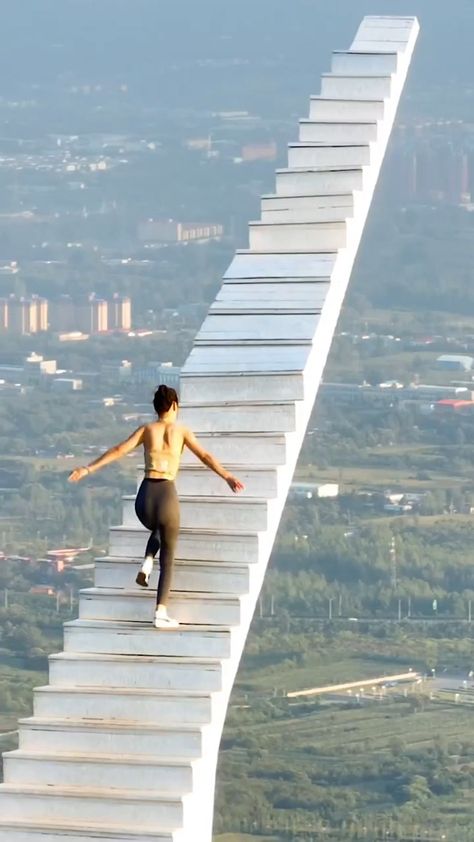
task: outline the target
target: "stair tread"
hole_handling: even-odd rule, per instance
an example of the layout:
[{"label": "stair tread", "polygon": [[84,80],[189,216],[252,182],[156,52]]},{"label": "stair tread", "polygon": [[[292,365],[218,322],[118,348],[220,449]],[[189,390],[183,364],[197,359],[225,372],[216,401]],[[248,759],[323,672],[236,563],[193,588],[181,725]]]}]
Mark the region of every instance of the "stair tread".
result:
[{"label": "stair tread", "polygon": [[[212,566],[216,567],[216,571],[221,568],[230,568],[235,571],[241,569],[247,571],[251,562],[225,561],[211,561],[179,559],[175,559],[175,565],[189,565],[198,568],[206,568]],[[130,566],[143,563],[143,557],[138,558],[130,556],[116,556],[109,555],[97,557],[95,560],[98,565],[105,562],[109,563],[125,564]]]},{"label": "stair tread", "polygon": [[328,102],[334,102],[339,104],[342,102],[351,103],[362,103],[366,104],[369,103],[373,103],[384,104],[385,100],[386,99],[382,98],[377,100],[359,98],[355,99],[348,97],[343,97],[339,98],[332,96],[326,96],[319,94],[321,95],[311,95],[309,100]]},{"label": "stair tread", "polygon": [[89,832],[94,834],[94,838],[106,838],[114,840],[121,838],[116,834],[122,834],[127,837],[135,835],[139,838],[147,837],[158,842],[166,840],[172,841],[173,835],[179,828],[161,827],[157,830],[145,828],[130,827],[124,824],[104,823],[88,821],[82,822],[75,819],[67,822],[50,818],[43,821],[28,819],[12,819],[0,818],[0,828],[7,828],[21,830],[25,829],[33,831],[37,830],[41,832],[57,831],[66,833],[73,838],[76,831],[82,835]]},{"label": "stair tread", "polygon": [[[200,494],[192,495],[179,495],[180,502],[191,502],[197,505],[199,502],[216,504],[214,503],[233,505],[245,505],[243,504],[259,505],[268,504],[269,501],[277,498],[257,497],[251,497],[243,495],[227,496],[229,495],[204,495]],[[123,495],[121,500],[128,501],[135,501],[137,495]]]},{"label": "stair tread", "polygon": [[[329,173],[340,172],[350,173],[351,172],[362,172],[369,165],[349,165],[342,164],[338,165],[308,165],[297,167],[286,167],[278,169],[276,172],[286,174],[286,173],[315,172]],[[324,253],[332,254],[336,254],[340,251],[336,249],[329,250],[327,248]]]},{"label": "stair tread", "polygon": [[[383,79],[392,80],[394,76],[394,73],[384,72],[380,72],[372,74],[361,72],[354,74],[350,74],[346,72],[338,72],[330,71],[328,72],[322,72],[321,77],[326,79],[339,78],[352,80],[359,79]],[[317,99],[317,95],[311,95],[309,99]]]},{"label": "stair tread", "polygon": [[343,126],[346,125],[352,126],[353,125],[366,125],[377,126],[377,123],[382,121],[371,119],[371,120],[356,118],[358,119],[351,120],[346,117],[342,121],[333,119],[313,118],[300,118],[299,123],[318,125],[318,124]]},{"label": "stair tread", "polygon": [[[289,220],[282,220],[255,220],[250,223],[252,226],[267,227],[272,230],[275,226],[316,226],[330,228],[344,229],[346,225],[345,220],[331,220],[327,219],[323,220],[307,220],[303,221]],[[293,314],[292,310],[285,311],[275,307],[275,312],[285,315]],[[322,305],[309,312],[321,313]],[[250,301],[248,305],[252,305]]]},{"label": "stair tread", "polygon": [[134,662],[142,664],[147,663],[166,665],[171,663],[200,665],[204,667],[209,666],[215,666],[221,663],[221,659],[209,657],[208,658],[188,656],[167,656],[163,655],[159,656],[124,654],[102,653],[63,652],[50,655],[48,660],[95,661],[111,661],[121,663],[125,662],[127,663]]},{"label": "stair tread", "polygon": [[77,686],[63,685],[45,685],[34,688],[34,693],[45,694],[59,694],[80,695],[84,694],[105,695],[126,695],[131,697],[143,695],[151,698],[155,698],[159,697],[164,698],[171,697],[200,699],[201,698],[208,699],[219,691],[191,690],[184,690],[168,688],[164,689],[106,686],[96,685],[92,684],[90,685]]},{"label": "stair tread", "polygon": [[122,789],[116,788],[104,790],[96,787],[47,785],[21,783],[13,784],[3,782],[0,786],[0,792],[5,791],[16,793],[26,793],[44,796],[64,795],[74,797],[94,796],[119,801],[125,799],[144,801],[149,799],[181,802],[184,794],[178,791],[148,790],[133,790],[126,788]]},{"label": "stair tread", "polygon": [[175,766],[179,767],[185,764],[188,765],[192,764],[198,758],[191,758],[184,756],[162,756],[156,757],[144,755],[120,753],[120,755],[103,753],[93,754],[89,752],[84,752],[36,751],[17,749],[6,753],[6,757],[12,757],[42,761],[53,761],[57,760],[70,761],[79,760],[80,762],[121,764],[123,762],[132,763],[138,766],[148,765],[163,766],[161,765]]},{"label": "stair tread", "polygon": [[[363,142],[349,141],[346,143],[339,142],[331,143],[327,141],[313,141],[310,140],[306,141],[295,141],[288,143],[288,148],[305,148],[307,147],[319,149],[347,149],[348,147],[363,148],[367,148],[371,145],[371,141]],[[342,195],[351,195],[349,194],[339,194]]]},{"label": "stair tread", "polygon": [[[335,264],[335,260],[340,250],[328,248],[318,249],[313,247],[307,250],[291,248],[275,251],[275,249],[258,250],[250,248],[236,250],[236,255],[241,256],[282,258],[288,255],[309,256],[317,257],[321,262],[327,264],[327,269],[332,272]],[[276,343],[271,340],[263,340],[262,343],[271,346],[275,344],[284,344],[289,345],[294,344],[292,340],[287,340]],[[295,196],[283,196],[276,194],[277,198],[284,199],[303,198],[299,195]],[[294,172],[295,168],[285,168],[276,172]],[[304,344],[312,345],[309,339],[304,341]],[[330,198],[331,194],[323,194],[320,195]],[[326,281],[328,276],[319,275]],[[314,194],[308,194],[313,198],[318,198]],[[267,401],[268,405],[273,405],[273,402]],[[295,277],[292,273],[286,277]],[[287,374],[289,370],[285,369],[283,373]],[[362,169],[360,166],[354,169]],[[262,370],[262,374],[267,373]],[[231,279],[235,282],[236,278]],[[258,277],[256,280],[261,281]],[[283,280],[280,276],[279,280]],[[299,369],[300,373],[303,369]]]},{"label": "stair tread", "polygon": [[178,628],[163,631],[154,629],[151,622],[116,620],[80,619],[75,619],[64,623],[65,628],[75,627],[106,629],[131,632],[139,632],[148,631],[151,633],[165,633],[168,635],[175,633],[188,634],[193,632],[206,633],[212,636],[225,634],[230,635],[231,631],[231,627],[218,624],[214,625],[208,624],[185,624],[181,623]]},{"label": "stair tread", "polygon": [[81,730],[95,729],[115,731],[130,731],[134,733],[146,732],[147,734],[160,733],[164,731],[172,731],[192,733],[201,731],[204,726],[187,723],[181,723],[177,724],[137,722],[136,720],[93,719],[55,718],[38,717],[33,716],[17,720],[19,725],[30,727],[36,726],[40,729],[59,728]]},{"label": "stair tread", "polygon": [[[240,537],[244,536],[251,537],[255,537],[259,535],[259,530],[243,530],[222,528],[222,529],[215,528],[195,527],[180,527],[180,534],[189,535],[194,535],[199,534],[204,536],[207,535],[217,536]],[[127,531],[141,533],[147,532],[146,528],[142,526],[130,524],[131,525],[117,524],[109,528],[114,531]],[[220,499],[218,498],[207,498],[210,500]],[[233,498],[223,498],[221,499],[233,500]],[[131,495],[128,499],[135,499]],[[255,498],[246,498],[249,500]]]},{"label": "stair tread", "polygon": [[[132,589],[101,587],[88,587],[80,590],[80,594],[111,596],[127,596],[137,598],[149,598],[154,595],[153,589],[140,588]],[[242,597],[238,594],[230,592],[223,592],[185,591],[177,590],[173,589],[173,595],[178,596],[184,599],[198,599],[204,601],[218,602],[220,600],[228,601],[232,600],[240,602]]]},{"label": "stair tread", "polygon": [[[217,401],[200,401],[184,402],[180,404],[180,410],[204,408],[202,409],[215,409],[217,404],[228,407],[239,409],[243,407],[264,407],[287,406],[291,406],[302,402],[302,400],[293,399],[261,400],[256,399],[248,402],[225,400],[220,403],[217,397]],[[270,340],[268,344],[273,344]]]},{"label": "stair tread", "polygon": [[[227,459],[226,465],[229,469],[233,468],[248,472],[252,471],[259,472],[276,472],[280,466],[276,465],[277,466],[265,464],[251,463],[233,462]],[[204,474],[209,472],[209,469],[196,460],[196,463],[182,463],[178,472],[186,472],[192,470],[198,470]]]}]

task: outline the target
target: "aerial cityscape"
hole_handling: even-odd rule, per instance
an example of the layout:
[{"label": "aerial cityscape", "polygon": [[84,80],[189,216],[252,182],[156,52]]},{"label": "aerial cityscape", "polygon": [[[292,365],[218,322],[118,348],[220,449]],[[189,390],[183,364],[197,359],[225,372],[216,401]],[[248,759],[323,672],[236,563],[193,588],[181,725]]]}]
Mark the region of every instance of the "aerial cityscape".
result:
[{"label": "aerial cityscape", "polygon": [[[416,0],[401,9],[385,0],[335,0],[330,9],[308,0],[242,0],[223,9],[215,0],[155,4],[151,0],[56,3],[25,0],[30,22],[24,28],[21,10],[6,2],[0,90],[0,751],[6,753],[0,787],[0,840],[26,842],[97,838],[189,842],[211,842],[415,842],[474,842],[474,691],[472,542],[474,538],[474,299],[472,248],[474,217],[474,134],[471,47],[474,6],[467,0]],[[145,460],[139,446],[98,474],[93,467],[114,444],[155,423],[157,389],[167,386],[178,394],[184,423],[194,430],[205,458],[183,438],[181,468],[176,481],[182,516],[169,604],[178,629],[143,629],[159,582],[156,565],[137,588],[147,534],[134,515]],[[367,176],[381,163],[382,137],[388,144],[378,180]],[[121,806],[102,815],[101,797]],[[134,692],[137,715],[124,716]],[[216,793],[208,781],[217,760]],[[83,465],[82,482],[67,481]],[[390,135],[390,107],[399,105]]]}]

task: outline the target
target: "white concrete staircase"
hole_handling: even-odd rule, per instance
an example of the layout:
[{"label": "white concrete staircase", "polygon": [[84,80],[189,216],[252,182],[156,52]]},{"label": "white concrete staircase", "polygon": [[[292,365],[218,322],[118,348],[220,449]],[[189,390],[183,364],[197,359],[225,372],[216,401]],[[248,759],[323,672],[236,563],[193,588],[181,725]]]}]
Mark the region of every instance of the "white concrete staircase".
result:
[{"label": "white concrete staircase", "polygon": [[320,95],[311,98],[309,119],[301,121],[299,141],[289,146],[288,167],[277,172],[275,193],[262,198],[261,219],[250,224],[250,249],[236,253],[182,372],[182,414],[206,447],[246,482],[246,491],[238,497],[187,453],[178,479],[183,519],[169,610],[182,622],[177,630],[157,631],[152,627],[156,570],[147,592],[134,585],[137,561],[142,555],[147,535],[135,518],[132,498],[125,498],[122,525],[111,528],[109,556],[97,561],[94,586],[81,592],[78,619],[64,625],[64,652],[50,657],[49,685],[35,690],[33,715],[19,722],[19,748],[4,757],[5,782],[0,788],[0,842],[84,842],[91,839],[131,842],[211,842],[217,752],[232,686],[363,229],[418,32],[416,18],[365,17],[349,50],[333,53],[332,72],[323,76]]}]

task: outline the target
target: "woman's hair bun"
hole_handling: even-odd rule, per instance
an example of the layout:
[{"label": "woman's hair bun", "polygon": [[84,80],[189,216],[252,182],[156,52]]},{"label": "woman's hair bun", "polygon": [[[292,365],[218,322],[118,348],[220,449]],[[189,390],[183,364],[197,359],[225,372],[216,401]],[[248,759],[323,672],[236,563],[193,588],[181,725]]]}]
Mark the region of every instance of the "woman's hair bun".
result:
[{"label": "woman's hair bun", "polygon": [[155,393],[153,401],[153,405],[156,412],[159,415],[166,413],[172,407],[173,403],[179,404],[179,402],[177,393],[175,389],[162,384],[158,388]]}]

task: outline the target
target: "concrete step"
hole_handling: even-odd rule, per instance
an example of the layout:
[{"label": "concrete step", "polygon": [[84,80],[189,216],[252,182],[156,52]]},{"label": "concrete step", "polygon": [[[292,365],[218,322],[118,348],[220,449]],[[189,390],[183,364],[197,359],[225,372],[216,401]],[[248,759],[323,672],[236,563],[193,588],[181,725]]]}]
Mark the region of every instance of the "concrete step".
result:
[{"label": "concrete step", "polygon": [[34,822],[27,820],[12,821],[0,819],[0,842],[56,842],[90,842],[91,839],[106,840],[110,842],[170,842],[185,842],[185,837],[182,830],[149,830],[133,828],[128,828],[111,824],[106,825],[87,822],[56,822],[52,818]]},{"label": "concrete step", "polygon": [[[285,208],[284,203],[289,204],[290,200],[302,198],[306,200],[308,197],[277,197],[282,200],[281,208],[267,209],[262,206],[261,215],[261,221],[269,223],[290,222],[297,223],[320,222],[345,222],[353,216],[353,210],[352,206],[340,206],[336,208],[321,208],[315,205],[311,205],[307,202],[299,208]],[[309,197],[310,200],[315,197]]]},{"label": "concrete step", "polygon": [[[190,795],[162,793],[158,790],[140,792],[123,789],[110,790],[105,793],[91,787],[57,787],[2,784],[0,788],[0,816],[3,824],[9,821],[22,822],[51,822],[54,815],[54,822],[76,826],[87,821],[88,825],[97,824],[97,833],[103,828],[105,832],[112,825],[118,829],[121,825],[143,829],[159,834],[162,828],[182,828],[189,810]],[[121,838],[111,835],[112,839]]]},{"label": "concrete step", "polygon": [[[323,293],[327,290],[329,285],[324,282],[313,281],[301,283],[268,280],[248,283],[225,281],[214,302],[211,306],[211,312],[222,312],[228,307],[235,313],[244,312],[243,308],[250,308],[255,312],[268,311],[270,307],[275,313],[281,311],[286,313],[319,312],[325,300]],[[246,379],[246,375],[240,375],[242,379]],[[282,395],[279,399],[287,399]]]},{"label": "concrete step", "polygon": [[[313,339],[317,319],[314,314],[305,314],[298,316],[294,314],[266,313],[245,313],[238,316],[221,314],[210,311],[198,332],[195,341],[202,343],[224,343],[228,345],[237,342],[256,342],[271,343],[289,340]],[[291,241],[286,244],[268,236],[266,244],[262,235],[254,235],[253,223],[250,223],[250,247],[256,251],[286,251],[295,247]],[[314,243],[308,238],[306,251],[313,247],[330,251],[339,246],[331,244],[335,239],[330,228],[321,227],[312,231]]]},{"label": "concrete step", "polygon": [[361,100],[382,100],[391,96],[394,79],[391,74],[377,76],[373,74],[365,76],[360,76],[331,73],[322,75],[321,84],[321,96],[334,99]]},{"label": "concrete step", "polygon": [[379,41],[373,37],[357,40],[357,48],[360,50],[373,51],[377,51],[381,53],[386,52],[391,54],[394,50],[400,53],[405,52],[408,48],[408,43],[404,40],[386,40],[385,33],[381,32]]},{"label": "concrete step", "polygon": [[361,121],[368,122],[373,122],[384,119],[385,115],[385,103],[383,99],[378,100],[366,99],[365,100],[346,98],[333,98],[322,96],[313,96],[310,100],[310,107],[309,120],[329,120],[335,122],[357,122]]},{"label": "concrete step", "polygon": [[[248,404],[225,403],[221,405],[200,403],[200,405],[194,404],[182,405],[180,414],[184,423],[190,426],[197,435],[204,432],[239,433],[271,432],[278,433],[294,432],[296,425],[301,402],[282,401],[276,402],[255,402]],[[259,464],[258,455],[254,453],[254,464]],[[320,316],[313,316],[316,321]]]},{"label": "concrete step", "polygon": [[231,631],[228,627],[204,626],[182,626],[177,629],[158,630],[150,623],[141,624],[125,622],[74,620],[64,624],[64,650],[69,653],[76,652],[102,654],[110,654],[171,657],[192,657],[225,659],[230,658],[233,642]]},{"label": "concrete step", "polygon": [[[80,591],[79,606],[79,619],[141,622],[153,621],[156,604],[156,594],[151,588],[128,590],[113,588],[88,588]],[[230,594],[222,594],[187,592],[174,592],[170,595],[169,606],[170,614],[180,622],[190,624],[221,625],[238,626],[241,619],[241,601],[245,598]]]},{"label": "concrete step", "polygon": [[276,193],[281,196],[309,196],[323,192],[329,193],[338,193],[363,189],[363,178],[364,174],[363,167],[357,168],[341,168],[337,169],[321,168],[282,169],[277,171],[276,178]]},{"label": "concrete step", "polygon": [[[182,465],[176,480],[177,491],[180,497],[203,495],[207,497],[213,496],[220,497],[235,497],[235,495],[223,479],[202,464],[198,463],[193,465]],[[283,479],[287,472],[283,467],[279,469],[258,465],[245,467],[238,464],[234,464],[227,460],[225,468],[237,476],[245,486],[245,498],[273,498],[277,495]]]},{"label": "concrete step", "polygon": [[[267,529],[269,513],[276,502],[257,498],[247,498],[239,494],[232,498],[222,497],[182,497],[180,501],[181,521],[184,527],[189,528],[210,529],[214,528],[218,530],[229,529],[253,530],[262,531]],[[135,496],[123,496],[123,526],[139,525],[135,513]]]},{"label": "concrete step", "polygon": [[288,151],[288,167],[319,167],[324,166],[328,167],[347,166],[357,167],[369,165],[371,156],[371,144],[345,145],[323,145],[319,143],[300,143],[289,144]]},{"label": "concrete step", "polygon": [[91,786],[100,790],[116,789],[143,790],[156,788],[165,793],[192,792],[198,760],[164,757],[158,758],[142,757],[135,755],[97,754],[92,756],[83,751],[69,754],[65,752],[46,753],[41,751],[31,752],[19,749],[4,754],[3,758],[5,779],[8,783],[53,786]]},{"label": "concrete step", "polygon": [[399,55],[395,52],[382,54],[375,52],[360,52],[352,50],[334,51],[332,57],[332,69],[333,73],[346,75],[353,75],[357,76],[362,75],[368,76],[369,75],[391,74],[397,72],[399,65]]},{"label": "concrete step", "polygon": [[[222,400],[252,401],[258,397],[262,400],[302,400],[304,396],[304,381],[302,372],[289,372],[280,376],[276,375],[250,373],[243,375],[237,372],[233,374],[190,374],[180,377],[181,400],[187,403],[211,401],[217,393]],[[313,287],[320,286],[319,299],[317,290],[311,303],[319,301],[327,291],[328,285],[324,284],[307,285]],[[295,299],[290,301],[296,307],[298,303],[307,300],[311,289],[303,299],[303,291],[295,290]],[[233,285],[241,290],[240,296],[245,299],[243,285]],[[241,459],[248,459],[248,454],[242,454],[235,464],[241,464]],[[227,449],[223,454],[223,458],[232,459]],[[272,296],[273,292],[269,284],[268,296]],[[254,449],[257,453],[258,444],[256,440]],[[247,439],[247,447],[253,443]]]},{"label": "concrete step", "polygon": [[186,725],[182,723],[178,726],[156,724],[118,723],[113,720],[90,721],[83,719],[54,719],[30,717],[19,721],[19,746],[21,750],[29,752],[41,751],[51,754],[60,751],[68,754],[79,752],[89,755],[101,754],[150,756],[155,758],[171,757],[198,758],[202,756],[209,738],[210,730],[207,726]]},{"label": "concrete step", "polygon": [[[282,342],[270,344],[260,343],[245,345],[234,344],[230,345],[195,345],[191,351],[186,366],[186,373],[197,374],[269,374],[302,372],[305,368],[313,345],[308,341],[303,343],[295,341],[294,344]],[[239,425],[223,430],[221,422],[216,422],[214,432],[253,432],[253,429],[239,429]],[[285,430],[268,430],[264,428],[257,432],[285,432]],[[252,462],[258,461],[257,453],[252,453]]]},{"label": "concrete step", "polygon": [[[296,223],[290,222],[270,223],[261,221],[249,222],[249,240],[250,248],[258,252],[265,252],[271,250],[277,252],[284,252],[289,250],[300,251],[306,251],[314,249],[321,249],[325,251],[330,251],[342,248],[346,245],[346,222],[318,222]],[[314,336],[314,320],[308,320],[308,329],[312,331],[310,337]],[[299,336],[295,326],[292,333],[292,337]],[[302,335],[306,337],[304,322],[302,327]]]},{"label": "concrete step", "polygon": [[[198,591],[208,593],[233,593],[240,595],[248,593],[250,588],[250,566],[235,563],[213,562],[188,562],[176,561],[174,568],[172,586],[172,590],[181,591]],[[95,579],[94,583],[97,588],[112,588],[135,589],[139,587],[135,583],[136,573],[143,560],[134,558],[107,557],[96,559],[95,567]],[[156,591],[159,574],[159,563],[156,563],[150,578],[149,584],[150,590]]]},{"label": "concrete step", "polygon": [[227,664],[216,658],[143,656],[82,653],[78,652],[63,652],[49,656],[49,682],[51,686],[72,687],[90,686],[160,690],[171,689],[181,691],[194,690],[204,692],[221,691],[223,684],[223,677]]},{"label": "concrete step", "polygon": [[361,120],[357,118],[351,121],[345,117],[345,121],[310,119],[301,119],[299,123],[300,129],[299,136],[301,142],[316,142],[324,144],[349,144],[347,145],[375,142],[377,138],[379,123],[375,120]]},{"label": "concrete step", "polygon": [[[180,561],[202,561],[253,564],[259,560],[259,554],[266,537],[263,533],[256,531],[238,531],[234,529],[217,531],[213,529],[186,529],[181,526],[177,547],[176,558]],[[111,556],[139,558],[143,557],[149,534],[142,526],[138,524],[134,526],[114,526],[109,529],[109,552]]]},{"label": "concrete step", "polygon": [[54,718],[73,718],[112,719],[141,722],[158,722],[170,724],[186,723],[191,724],[207,724],[211,719],[214,695],[203,691],[149,690],[131,688],[87,687],[72,688],[47,685],[34,689],[34,715],[39,717]]},{"label": "concrete step", "polygon": [[[211,453],[224,464],[241,465],[259,465],[263,467],[277,467],[285,464],[289,433],[236,433],[200,432],[199,440],[203,447]],[[264,378],[271,382],[270,387],[274,389],[274,383],[281,378],[283,390],[290,387],[294,373],[284,374],[277,374],[273,372],[268,372],[263,375],[245,375],[248,389],[253,389],[246,377],[254,378],[258,386]],[[194,381],[203,379],[203,396],[201,400],[206,400],[206,387],[210,392],[215,382],[219,383],[220,374],[194,374],[189,377]],[[181,460],[181,465],[199,465],[199,459],[185,447]],[[230,385],[233,379],[233,375],[224,375],[224,381]],[[301,373],[297,371],[297,376],[301,378]],[[240,375],[235,375],[238,380]],[[196,400],[197,396],[192,399]]]},{"label": "concrete step", "polygon": [[[329,283],[334,267],[336,258],[334,254],[324,254],[320,252],[303,254],[289,254],[277,253],[265,254],[257,253],[247,250],[238,250],[224,277],[224,281],[243,282],[257,280],[283,279],[286,283],[290,279],[304,279],[321,280]],[[184,369],[189,369],[189,357]],[[318,193],[318,202],[322,194]],[[284,365],[282,371],[288,370]]]},{"label": "concrete step", "polygon": [[[312,209],[326,212],[328,214],[334,214],[340,209],[344,209],[350,207],[353,211],[354,205],[354,192],[337,194],[323,194],[308,196],[283,197],[275,194],[266,194],[261,197],[261,204],[262,212],[271,211]],[[329,148],[327,143],[314,143],[309,141],[292,144],[292,146],[318,146],[321,148]],[[332,144],[329,145],[332,149]],[[345,144],[338,144],[342,146]]]}]

